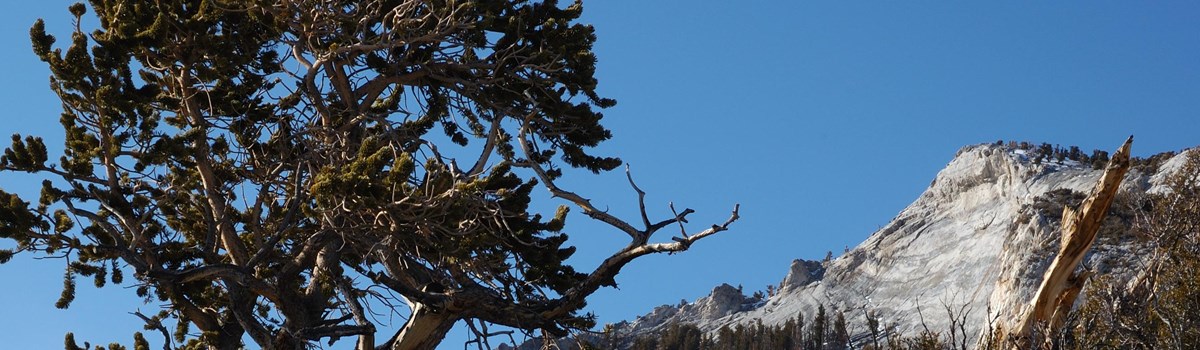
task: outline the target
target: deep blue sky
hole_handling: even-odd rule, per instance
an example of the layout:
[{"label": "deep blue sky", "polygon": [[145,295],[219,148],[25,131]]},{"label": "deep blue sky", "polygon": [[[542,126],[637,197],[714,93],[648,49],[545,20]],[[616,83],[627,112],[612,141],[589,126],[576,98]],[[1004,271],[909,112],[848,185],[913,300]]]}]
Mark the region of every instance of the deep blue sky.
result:
[{"label": "deep blue sky", "polygon": [[[620,290],[602,290],[589,305],[603,323],[632,318],[658,305],[703,296],[719,283],[741,284],[752,291],[780,281],[793,258],[816,259],[859,243],[917,197],[960,146],[1003,139],[1042,142],[1111,150],[1132,133],[1137,136],[1134,153],[1141,156],[1200,145],[1200,5],[1194,2],[933,2],[653,1],[610,0],[585,2],[585,22],[597,26],[600,90],[620,103],[604,119],[616,137],[601,150],[625,158],[647,196],[653,214],[666,215],[668,202],[696,209],[691,230],[724,220],[733,204],[741,202],[743,218],[732,230],[698,243],[686,254],[640,259],[619,276]],[[0,289],[0,337],[16,348],[58,348],[66,330],[93,342],[128,341],[140,324],[126,311],[158,307],[138,303],[131,290],[111,286],[97,291],[82,279],[76,304],[67,312],[52,307],[61,287],[62,261],[20,258],[0,267],[7,288]],[[66,1],[14,2],[0,16],[0,43],[7,76],[1,85],[0,135],[37,134],[60,143],[59,105],[47,87],[48,70],[30,52],[27,31],[37,16],[47,18],[52,30],[64,35],[71,22]],[[636,198],[619,172],[597,175],[571,173],[561,184],[618,213],[634,219]],[[579,269],[589,269],[624,242],[621,234],[572,215],[567,230],[580,248],[576,261]],[[3,173],[0,187],[34,196],[27,179]],[[443,348],[457,348],[466,338],[456,331]]]}]

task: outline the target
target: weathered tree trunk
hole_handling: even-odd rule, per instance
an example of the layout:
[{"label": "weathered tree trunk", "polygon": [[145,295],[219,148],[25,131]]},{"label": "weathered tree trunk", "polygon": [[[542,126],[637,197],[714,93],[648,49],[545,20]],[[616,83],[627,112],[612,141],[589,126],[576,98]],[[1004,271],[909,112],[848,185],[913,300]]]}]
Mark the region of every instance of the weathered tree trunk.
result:
[{"label": "weathered tree trunk", "polygon": [[1063,235],[1060,249],[1044,276],[1037,292],[1009,333],[1007,343],[1017,348],[1029,348],[1032,341],[1032,332],[1035,326],[1046,325],[1046,332],[1055,333],[1061,326],[1067,313],[1071,310],[1076,298],[1088,276],[1086,272],[1076,273],[1076,269],[1092,244],[1118,190],[1121,182],[1129,167],[1129,151],[1133,139],[1132,135],[1112,157],[1102,176],[1089,197],[1084,200],[1077,212],[1068,207],[1064,208],[1062,230]]},{"label": "weathered tree trunk", "polygon": [[391,350],[431,350],[436,348],[458,319],[448,312],[438,312],[423,304],[417,304],[412,309],[412,315],[392,341]]}]

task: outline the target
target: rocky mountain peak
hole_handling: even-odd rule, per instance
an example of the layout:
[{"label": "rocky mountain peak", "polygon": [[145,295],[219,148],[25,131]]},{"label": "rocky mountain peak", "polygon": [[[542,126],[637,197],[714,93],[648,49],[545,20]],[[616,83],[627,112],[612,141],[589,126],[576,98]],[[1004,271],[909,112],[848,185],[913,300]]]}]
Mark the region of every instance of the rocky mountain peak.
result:
[{"label": "rocky mountain peak", "polygon": [[[945,331],[952,317],[966,321],[966,335],[976,337],[990,318],[1007,317],[1031,296],[1059,244],[1058,229],[1062,208],[1091,190],[1102,172],[1076,150],[1046,153],[1036,147],[993,144],[966,146],[940,171],[925,192],[871,237],[845,254],[827,262],[794,260],[775,294],[764,300],[747,297],[738,289],[725,283],[713,289],[712,293],[691,303],[660,307],[634,322],[615,325],[618,332],[630,336],[653,334],[673,322],[690,323],[709,333],[724,326],[759,323],[770,326],[782,324],[800,314],[813,315],[821,305],[831,312],[843,311],[851,324],[865,325],[867,313],[878,315],[883,327],[901,334],[914,335],[925,327],[935,331]],[[1121,266],[1131,266],[1140,254],[1117,212],[1107,232],[1103,231],[1083,265],[1098,272],[1126,276],[1136,271]],[[1130,195],[1154,190],[1183,157],[1167,155],[1127,174],[1121,188]],[[860,338],[869,331],[859,326],[855,331]]]},{"label": "rocky mountain peak", "polygon": [[812,282],[819,280],[823,277],[825,270],[820,262],[796,259],[791,262],[788,273],[780,285],[780,292],[805,286]]}]

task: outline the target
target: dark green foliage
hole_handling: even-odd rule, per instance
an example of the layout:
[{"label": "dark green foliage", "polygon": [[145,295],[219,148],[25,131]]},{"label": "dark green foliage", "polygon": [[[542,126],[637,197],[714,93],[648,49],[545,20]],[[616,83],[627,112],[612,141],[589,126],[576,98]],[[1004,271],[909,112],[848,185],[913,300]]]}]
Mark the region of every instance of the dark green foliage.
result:
[{"label": "dark green foliage", "polygon": [[187,339],[187,335],[190,331],[190,322],[183,321],[176,323],[176,327],[172,335],[174,341],[184,343]]},{"label": "dark green foliage", "polygon": [[73,333],[68,332],[65,336],[64,343],[64,348],[67,350],[90,350],[90,343],[85,342],[83,347],[79,347],[76,342]]},{"label": "dark green foliage", "polygon": [[[0,188],[0,239],[14,239],[17,243],[19,248],[27,248],[32,238],[25,234],[32,230],[44,230],[48,228],[48,224],[41,220],[37,215],[42,211],[32,212],[28,209],[29,203],[22,200],[19,196],[5,192]],[[8,260],[0,258],[0,262]]]},{"label": "dark green foliage", "polygon": [[[882,329],[876,327],[879,337],[874,341],[864,338],[857,344],[850,344],[850,325],[842,311],[835,312],[832,320],[822,319],[824,306],[819,306],[818,314],[806,321],[802,314],[779,325],[767,326],[759,322],[724,327],[707,334],[694,325],[676,323],[668,325],[662,333],[638,337],[629,345],[628,349],[647,350],[688,349],[723,350],[839,350],[862,347],[868,349],[897,349],[930,350],[956,349],[955,345],[947,343],[940,333],[928,332],[912,337],[883,334]],[[617,349],[622,347],[615,345],[589,344],[591,349]]]},{"label": "dark green foliage", "polygon": [[834,318],[828,342],[829,346],[836,348],[849,347],[850,343],[850,336],[846,319],[845,320],[845,315],[842,311],[838,311]]},{"label": "dark green foliage", "polygon": [[1093,169],[1098,170],[1103,169],[1107,164],[1109,160],[1109,155],[1107,151],[1098,150],[1094,150],[1091,158],[1092,162]]},{"label": "dark green foliage", "polygon": [[[1121,191],[1116,195],[1114,202],[1105,218],[1097,237],[1097,241],[1102,245],[1110,245],[1133,238],[1128,234],[1134,221],[1139,214],[1136,202],[1136,196],[1127,191]],[[1068,207],[1076,211],[1088,194],[1064,188],[1049,191],[1035,198],[1030,206],[1040,217],[1053,225],[1061,225],[1063,207]]]},{"label": "dark green foliage", "polygon": [[76,284],[75,283],[74,276],[69,270],[64,274],[63,283],[63,288],[59,299],[56,301],[55,306],[60,309],[66,309],[74,301]]},{"label": "dark green foliage", "polygon": [[1131,158],[1131,164],[1134,169],[1145,174],[1151,174],[1157,172],[1162,163],[1171,158],[1175,155],[1175,152],[1165,152],[1163,153],[1156,154],[1147,158]]},{"label": "dark green foliage", "polygon": [[[579,313],[585,297],[612,280],[625,261],[591,277],[564,263],[575,251],[564,232],[566,207],[547,217],[530,211],[532,190],[574,168],[595,172],[615,169],[622,161],[590,151],[611,136],[599,111],[616,103],[596,94],[594,28],[578,23],[583,4],[547,1],[237,1],[222,0],[96,1],[67,8],[76,28],[60,41],[39,19],[29,31],[33,53],[50,68],[51,87],[63,104],[64,153],[52,162],[40,137],[16,135],[0,157],[0,172],[30,172],[45,179],[36,204],[0,189],[0,239],[14,240],[16,251],[0,251],[0,264],[20,252],[68,259],[60,308],[71,305],[78,276],[91,277],[96,288],[135,277],[137,295],[173,307],[152,321],[176,320],[175,343],[195,347],[238,348],[246,338],[265,348],[303,348],[315,341],[375,333],[363,303],[401,304],[391,294],[451,317],[437,322],[473,319],[527,330],[542,329],[554,334],[591,326],[593,316]],[[423,334],[421,347],[435,346],[443,333]],[[97,16],[99,28],[79,27],[89,15]],[[144,348],[145,338],[138,334],[134,348]]]},{"label": "dark green foliage", "polygon": [[134,332],[134,350],[149,350],[150,346],[148,342],[140,332]]},{"label": "dark green foliage", "polygon": [[1031,206],[1039,215],[1049,221],[1057,223],[1062,220],[1062,212],[1064,207],[1068,207],[1076,211],[1088,194],[1064,188],[1049,191],[1035,198]]},{"label": "dark green foliage", "polygon": [[31,172],[43,167],[48,157],[46,147],[41,138],[37,138],[30,136],[22,140],[18,134],[12,136],[12,146],[4,151],[3,156],[0,156],[0,167],[8,167],[14,170],[30,171]]},{"label": "dark green foliage", "polygon": [[[1107,164],[1109,155],[1107,151],[1099,150],[1093,150],[1090,155],[1083,151],[1077,146],[1070,146],[1066,148],[1045,143],[1035,146],[1028,142],[1009,141],[1006,145],[1002,140],[994,144],[1000,146],[1005,146],[1010,149],[1028,151],[1027,155],[1033,164],[1039,165],[1046,161],[1051,160],[1061,163],[1067,159],[1091,166],[1095,169],[1101,169]],[[1135,158],[1131,159],[1136,169],[1140,169],[1145,173],[1154,169],[1158,163],[1168,158],[1171,153],[1163,153],[1167,156],[1156,155],[1146,159]]]},{"label": "dark green foliage", "polygon": [[659,337],[640,337],[634,341],[631,350],[698,350],[710,348],[711,344],[707,343],[703,332],[695,326],[690,324],[686,324],[672,323]]},{"label": "dark green foliage", "polygon": [[1040,155],[1045,156],[1043,157],[1048,157],[1052,156],[1055,151],[1054,147],[1048,143],[1042,143],[1038,150]]},{"label": "dark green foliage", "polygon": [[825,309],[823,305],[819,305],[817,313],[814,317],[810,324],[810,328],[807,337],[809,341],[808,348],[815,349],[822,349],[826,343],[827,335],[827,323],[828,321]]},{"label": "dark green foliage", "polygon": [[[93,350],[91,349],[100,350],[126,350],[126,347],[118,343],[111,343],[106,347],[97,344],[93,349],[90,344],[91,343],[85,342],[81,348],[75,341],[73,333],[68,332],[65,337],[64,348],[67,350]],[[148,345],[144,348],[148,350]],[[140,334],[136,335],[140,337]],[[140,348],[136,350],[142,350]]]}]

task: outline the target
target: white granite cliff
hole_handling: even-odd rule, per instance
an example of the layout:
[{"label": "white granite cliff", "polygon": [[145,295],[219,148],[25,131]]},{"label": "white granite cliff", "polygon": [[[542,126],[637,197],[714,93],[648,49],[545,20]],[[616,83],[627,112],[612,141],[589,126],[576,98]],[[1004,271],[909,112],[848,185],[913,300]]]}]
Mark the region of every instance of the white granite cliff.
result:
[{"label": "white granite cliff", "polygon": [[[710,333],[724,326],[761,322],[766,325],[779,325],[801,313],[810,318],[819,306],[846,313],[853,339],[863,340],[867,333],[864,316],[869,312],[877,314],[883,325],[896,334],[914,335],[926,328],[941,333],[950,326],[945,307],[950,306],[966,323],[967,336],[975,340],[991,319],[1008,316],[1030,299],[1059,244],[1058,227],[1063,204],[1078,200],[1094,186],[1102,171],[1070,160],[1034,160],[1026,150],[988,144],[964,147],[935,178],[929,188],[885,226],[845,254],[825,263],[795,260],[777,292],[764,300],[745,296],[729,284],[716,287],[710,295],[686,304],[661,306],[634,320],[613,325],[624,338],[652,334],[673,322],[691,323]],[[1128,222],[1119,215],[1110,215],[1109,224],[1082,265],[1100,274],[1129,277],[1139,265],[1138,243],[1127,232]],[[1126,177],[1121,187],[1127,197],[1158,190],[1164,174],[1178,168],[1184,157],[1174,156],[1155,169],[1136,167]]]}]

